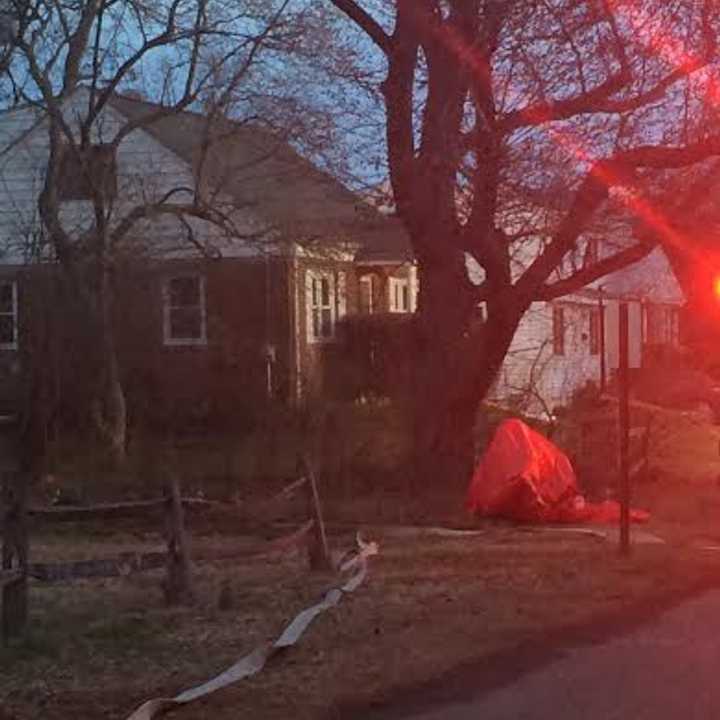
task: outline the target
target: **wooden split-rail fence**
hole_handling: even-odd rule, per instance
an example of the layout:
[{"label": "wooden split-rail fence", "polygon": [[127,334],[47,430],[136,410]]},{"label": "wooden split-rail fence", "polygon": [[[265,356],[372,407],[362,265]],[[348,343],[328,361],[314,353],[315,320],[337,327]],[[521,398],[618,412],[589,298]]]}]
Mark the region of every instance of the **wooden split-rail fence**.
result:
[{"label": "wooden split-rail fence", "polygon": [[[234,504],[182,497],[177,476],[170,474],[165,497],[148,500],[84,506],[25,507],[11,491],[19,484],[10,482],[6,476],[4,511],[2,519],[2,548],[3,568],[0,574],[0,637],[4,642],[24,631],[28,616],[27,586],[29,577],[47,581],[67,580],[79,578],[117,576],[166,566],[166,574],[163,584],[167,603],[190,602],[193,597],[189,544],[183,515],[187,509],[200,509],[238,516],[238,506]],[[51,523],[75,522],[148,517],[155,514],[163,515],[165,524],[166,552],[124,553],[114,559],[92,560],[63,563],[29,563],[27,520]],[[305,520],[289,533],[258,546],[258,551],[287,550],[305,545],[311,570],[331,570],[332,565],[316,478],[309,460],[302,456],[298,461],[298,477],[273,496],[252,506],[253,515],[259,516],[272,507],[301,493],[305,496]],[[257,530],[263,524],[255,522],[253,529]],[[214,554],[211,559],[223,559]]]}]

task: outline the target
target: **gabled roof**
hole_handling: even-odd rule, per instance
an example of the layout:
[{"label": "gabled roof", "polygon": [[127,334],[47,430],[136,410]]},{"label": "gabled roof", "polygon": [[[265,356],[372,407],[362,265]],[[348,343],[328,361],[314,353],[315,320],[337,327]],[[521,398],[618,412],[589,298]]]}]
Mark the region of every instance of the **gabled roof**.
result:
[{"label": "gabled roof", "polygon": [[[369,257],[400,261],[410,257],[407,237],[399,221],[384,216],[332,177],[299,155],[286,141],[258,124],[242,123],[222,118],[210,122],[205,115],[185,111],[166,116],[142,128],[192,167],[197,174],[202,163],[202,178],[212,189],[221,191],[274,227],[280,229],[284,237],[301,242],[326,244],[346,241],[359,247],[359,259]],[[159,106],[146,101],[116,95],[111,101],[112,106],[131,121],[157,111]]]},{"label": "gabled roof", "polygon": [[670,265],[664,252],[660,247],[656,247],[649,255],[637,262],[600,279],[595,285],[602,287],[604,294],[617,297],[635,298],[650,302],[669,304],[682,304],[686,301],[684,294]]}]

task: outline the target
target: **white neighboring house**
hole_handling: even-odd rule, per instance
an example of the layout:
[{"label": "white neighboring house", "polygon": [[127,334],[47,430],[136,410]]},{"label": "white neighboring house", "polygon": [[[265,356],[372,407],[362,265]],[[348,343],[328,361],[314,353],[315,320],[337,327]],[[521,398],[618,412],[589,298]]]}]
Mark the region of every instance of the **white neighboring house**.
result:
[{"label": "white neighboring house", "polygon": [[573,294],[554,301],[533,303],[521,322],[492,392],[492,399],[502,404],[508,404],[530,415],[547,416],[558,406],[567,404],[575,392],[590,381],[600,386],[604,377],[609,382],[617,364],[618,342],[618,309],[620,301],[628,303],[631,367],[641,367],[655,348],[677,347],[679,343],[679,314],[685,298],[663,251],[657,247],[647,257],[633,265],[611,274]]}]

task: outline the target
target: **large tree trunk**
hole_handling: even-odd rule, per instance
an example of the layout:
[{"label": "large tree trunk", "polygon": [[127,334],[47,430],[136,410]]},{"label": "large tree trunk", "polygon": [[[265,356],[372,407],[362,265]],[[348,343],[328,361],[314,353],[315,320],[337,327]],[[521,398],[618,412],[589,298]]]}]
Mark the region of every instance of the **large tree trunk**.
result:
[{"label": "large tree trunk", "polygon": [[[475,411],[481,398],[471,397],[470,388],[464,397],[460,397],[459,386],[463,383],[458,376],[461,367],[460,354],[464,351],[460,336],[446,331],[441,341],[433,337],[422,317],[419,324],[419,348],[412,402],[413,426],[414,476],[424,485],[442,483],[456,484],[463,481],[471,471],[474,452],[473,434]],[[439,317],[443,316],[442,308],[435,308],[434,313]]]},{"label": "large tree trunk", "polygon": [[419,312],[417,324],[417,344],[411,406],[413,416],[414,466],[415,481],[424,485],[442,483],[463,483],[471,472],[474,454],[473,432],[476,410],[481,399],[470,386],[467,371],[468,334],[472,316],[472,306],[468,299],[458,296],[458,288],[464,285],[463,278],[458,278],[459,273],[465,274],[465,269],[456,263],[452,265],[421,265]]},{"label": "large tree trunk", "polygon": [[417,380],[413,406],[414,446],[414,470],[416,479],[424,483],[449,483],[458,487],[465,486],[472,473],[476,454],[475,426],[480,408],[494,382],[501,363],[500,348],[510,344],[503,338],[513,335],[506,330],[498,334],[498,347],[487,347],[494,342],[488,327],[485,340],[469,343],[465,337],[457,337],[452,345],[446,342],[432,347],[430,342],[424,344],[425,349],[418,359]]},{"label": "large tree trunk", "polygon": [[423,485],[443,483],[464,487],[472,474],[475,458],[475,426],[481,404],[490,390],[514,335],[522,313],[509,301],[500,301],[489,306],[489,317],[485,322],[480,318],[475,290],[468,286],[464,257],[459,253],[454,264],[445,266],[437,264],[421,267],[421,291],[417,333],[418,339],[412,400],[414,449],[414,478]]}]

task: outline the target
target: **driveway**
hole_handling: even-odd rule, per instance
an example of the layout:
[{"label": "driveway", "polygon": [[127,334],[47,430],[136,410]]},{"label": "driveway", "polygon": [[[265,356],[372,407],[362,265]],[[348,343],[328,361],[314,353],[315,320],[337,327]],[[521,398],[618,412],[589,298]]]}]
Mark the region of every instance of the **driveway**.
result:
[{"label": "driveway", "polygon": [[713,590],[687,601],[626,634],[598,644],[560,651],[547,663],[495,689],[481,691],[473,698],[471,688],[463,688],[461,701],[447,700],[447,692],[442,703],[411,710],[401,707],[387,707],[376,717],[415,720],[609,720],[624,718],[635,720],[707,719],[720,717],[720,590]]}]

